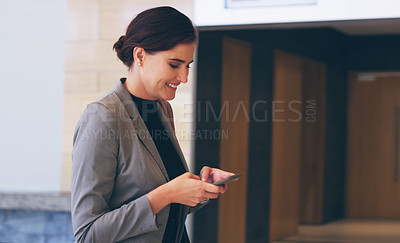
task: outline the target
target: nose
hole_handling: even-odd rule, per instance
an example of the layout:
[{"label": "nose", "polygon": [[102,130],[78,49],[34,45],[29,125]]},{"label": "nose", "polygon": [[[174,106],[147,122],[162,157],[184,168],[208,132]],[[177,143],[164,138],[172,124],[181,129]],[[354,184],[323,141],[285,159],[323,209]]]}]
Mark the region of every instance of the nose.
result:
[{"label": "nose", "polygon": [[188,81],[188,75],[189,71],[187,68],[183,70],[180,70],[176,78],[177,78],[178,81],[182,83],[187,83]]}]

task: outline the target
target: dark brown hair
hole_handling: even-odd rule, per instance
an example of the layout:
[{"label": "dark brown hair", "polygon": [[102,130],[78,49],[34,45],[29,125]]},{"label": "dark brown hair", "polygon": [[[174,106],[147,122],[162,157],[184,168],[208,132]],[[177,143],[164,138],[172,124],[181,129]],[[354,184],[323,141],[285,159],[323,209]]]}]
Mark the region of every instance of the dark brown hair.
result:
[{"label": "dark brown hair", "polygon": [[125,35],[121,36],[118,41],[114,44],[113,48],[116,52],[119,58],[126,66],[131,67],[134,61],[133,54],[133,49],[136,47],[142,47],[147,52],[151,54],[160,51],[168,50],[174,47],[178,44],[183,44],[196,42],[197,38],[197,31],[189,18],[177,10],[171,7],[164,6],[146,10],[137,15],[131,22],[128,27]]}]

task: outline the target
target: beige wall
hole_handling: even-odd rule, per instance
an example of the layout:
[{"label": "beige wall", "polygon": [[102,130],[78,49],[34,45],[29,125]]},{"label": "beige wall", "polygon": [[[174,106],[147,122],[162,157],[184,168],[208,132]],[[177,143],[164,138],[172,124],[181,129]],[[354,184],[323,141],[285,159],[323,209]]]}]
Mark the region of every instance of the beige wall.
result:
[{"label": "beige wall", "polygon": [[[112,48],[114,43],[125,31],[127,26],[133,17],[141,11],[155,6],[168,5],[176,8],[192,18],[193,14],[193,1],[181,0],[166,1],[154,0],[139,1],[125,0],[68,0],[66,34],[66,52],[63,125],[62,170],[62,191],[69,192],[71,183],[71,165],[72,139],[75,126],[83,110],[89,102],[93,101],[112,88],[120,77],[126,76],[127,69],[118,59]],[[191,117],[192,92],[194,83],[192,70],[188,83],[178,89],[178,95],[172,103],[174,110],[177,135],[184,153],[189,163],[191,155],[191,140],[188,134],[192,126]]]}]

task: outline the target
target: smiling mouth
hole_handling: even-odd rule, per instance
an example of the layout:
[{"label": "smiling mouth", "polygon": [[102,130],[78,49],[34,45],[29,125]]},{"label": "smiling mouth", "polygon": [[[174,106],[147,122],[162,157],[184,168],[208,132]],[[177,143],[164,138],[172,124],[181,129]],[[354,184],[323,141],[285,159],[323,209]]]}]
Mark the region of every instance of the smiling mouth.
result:
[{"label": "smiling mouth", "polygon": [[166,85],[172,88],[176,89],[178,86],[179,85],[173,85],[169,83],[166,83]]}]

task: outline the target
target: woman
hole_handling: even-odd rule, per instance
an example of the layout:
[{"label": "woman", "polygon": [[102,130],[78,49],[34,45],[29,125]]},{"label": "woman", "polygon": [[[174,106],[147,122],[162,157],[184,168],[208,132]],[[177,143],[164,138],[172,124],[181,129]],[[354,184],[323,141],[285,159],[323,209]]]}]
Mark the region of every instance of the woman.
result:
[{"label": "woman", "polygon": [[129,67],[127,78],[123,78],[118,82],[113,90],[87,107],[77,125],[74,136],[72,179],[72,217],[75,240],[79,242],[189,242],[184,224],[187,214],[201,207],[210,198],[214,199],[226,191],[227,186],[215,186],[209,183],[228,177],[233,174],[224,171],[207,167],[203,168],[199,177],[188,172],[187,166],[175,136],[170,118],[172,113],[169,105],[165,100],[172,100],[179,85],[187,82],[189,66],[193,61],[197,33],[190,20],[176,9],[169,7],[160,7],[141,12],[128,26],[126,35],[121,37],[114,45],[114,49],[123,63]]}]

